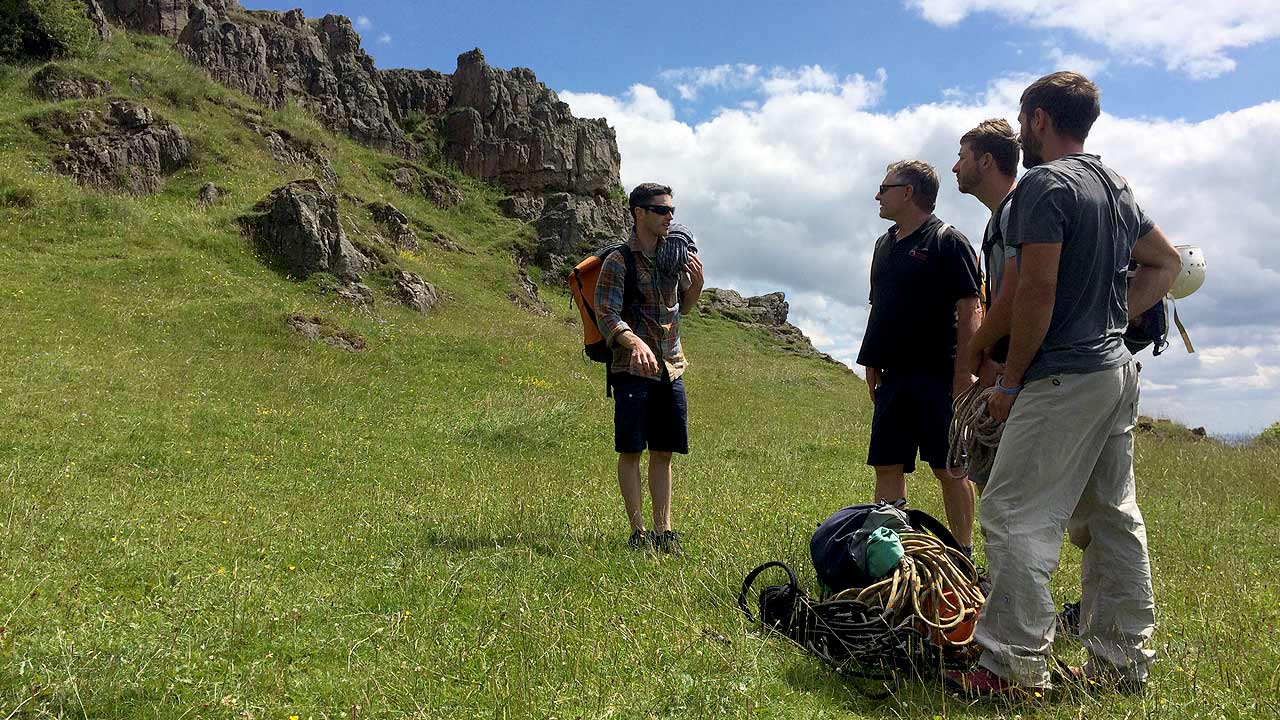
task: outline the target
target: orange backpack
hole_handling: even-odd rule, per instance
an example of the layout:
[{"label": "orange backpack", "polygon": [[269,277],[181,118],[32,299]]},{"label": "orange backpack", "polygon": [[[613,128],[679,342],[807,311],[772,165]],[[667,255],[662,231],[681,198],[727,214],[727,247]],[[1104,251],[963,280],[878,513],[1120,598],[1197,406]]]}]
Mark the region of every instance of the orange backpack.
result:
[{"label": "orange backpack", "polygon": [[[624,310],[638,300],[635,260],[630,247],[624,243],[617,243],[606,247],[588,256],[575,266],[569,275],[568,282],[573,299],[582,316],[584,352],[589,359],[606,364],[606,379],[610,368],[613,353],[599,329],[597,316],[594,308],[596,287],[603,264],[614,251],[622,253],[626,268],[624,284]],[[607,384],[607,395],[611,393]]]}]

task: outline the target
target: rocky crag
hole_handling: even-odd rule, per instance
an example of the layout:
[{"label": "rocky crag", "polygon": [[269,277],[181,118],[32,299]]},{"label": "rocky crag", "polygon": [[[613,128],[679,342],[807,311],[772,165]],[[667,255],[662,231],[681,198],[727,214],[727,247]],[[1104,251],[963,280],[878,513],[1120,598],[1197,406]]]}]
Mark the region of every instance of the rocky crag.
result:
[{"label": "rocky crag", "polygon": [[782,291],[759,296],[744,297],[736,291],[717,288],[709,288],[704,290],[699,303],[699,311],[702,315],[722,318],[734,321],[743,327],[760,330],[777,342],[788,352],[807,357],[815,357],[848,368],[829,355],[816,350],[807,336],[797,327],[788,322],[789,306]]},{"label": "rocky crag", "polygon": [[[105,37],[112,22],[133,31],[170,37],[179,51],[216,80],[276,109],[290,102],[311,112],[327,126],[360,142],[413,160],[437,152],[469,176],[497,184],[513,194],[503,206],[510,216],[532,223],[539,243],[523,258],[560,271],[566,261],[626,232],[626,205],[618,199],[620,158],[614,132],[603,119],[580,119],[526,68],[503,70],[488,66],[479,50],[462,54],[452,75],[430,70],[377,70],[348,18],[331,14],[314,21],[300,11],[247,10],[235,0],[85,0],[89,14]],[[458,201],[448,189],[418,187],[438,202]],[[433,127],[432,139],[424,142],[416,128]]]}]

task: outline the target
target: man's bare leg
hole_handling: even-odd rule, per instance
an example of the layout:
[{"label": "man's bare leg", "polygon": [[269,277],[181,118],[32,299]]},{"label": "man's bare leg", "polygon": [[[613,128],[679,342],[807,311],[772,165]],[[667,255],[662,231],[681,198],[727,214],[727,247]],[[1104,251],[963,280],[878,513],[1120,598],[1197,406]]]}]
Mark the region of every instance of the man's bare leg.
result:
[{"label": "man's bare leg", "polygon": [[906,484],[903,464],[874,466],[876,477],[875,501],[883,500],[891,502],[906,498]]},{"label": "man's bare leg", "polygon": [[941,485],[942,497],[949,527],[961,546],[971,548],[973,544],[973,532],[975,497],[974,485],[964,476],[958,479],[952,477],[946,468],[932,468]]},{"label": "man's bare leg", "polygon": [[660,452],[649,450],[648,482],[652,506],[652,529],[659,534],[671,529],[670,514],[672,487],[672,452]]},{"label": "man's bare leg", "polygon": [[641,453],[619,453],[617,469],[619,484],[629,522],[632,530],[644,530],[645,526],[643,520],[643,499],[641,487],[640,468]]}]

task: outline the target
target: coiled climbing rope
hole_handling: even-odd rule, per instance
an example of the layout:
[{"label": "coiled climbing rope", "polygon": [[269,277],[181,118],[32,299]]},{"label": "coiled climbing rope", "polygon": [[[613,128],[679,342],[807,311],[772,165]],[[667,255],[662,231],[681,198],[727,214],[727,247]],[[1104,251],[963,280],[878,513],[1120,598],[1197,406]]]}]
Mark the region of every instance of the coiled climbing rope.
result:
[{"label": "coiled climbing rope", "polygon": [[[849,599],[883,609],[883,614],[894,621],[915,620],[940,633],[947,633],[975,620],[985,600],[978,583],[978,574],[972,562],[962,553],[945,545],[942,541],[930,534],[908,532],[899,535],[905,556],[888,576],[865,588],[851,588],[833,596],[833,600]],[[954,633],[943,636],[947,644],[965,645],[972,641],[972,633]],[[939,633],[933,633],[935,640],[940,640]]]},{"label": "coiled climbing rope", "polygon": [[980,383],[975,382],[963,393],[953,400],[953,415],[949,430],[949,449],[947,461],[947,470],[952,477],[959,478],[968,475],[989,475],[1003,430],[1004,424],[993,419],[987,412],[987,402],[994,392],[994,388],[983,388]]}]

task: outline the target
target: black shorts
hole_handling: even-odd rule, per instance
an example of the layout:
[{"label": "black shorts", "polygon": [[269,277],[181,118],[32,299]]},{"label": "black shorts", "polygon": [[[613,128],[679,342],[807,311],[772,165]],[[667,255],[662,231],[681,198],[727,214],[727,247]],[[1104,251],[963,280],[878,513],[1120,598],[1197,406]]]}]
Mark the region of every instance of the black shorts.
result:
[{"label": "black shorts", "polygon": [[934,370],[925,371],[893,369],[882,371],[881,386],[877,389],[867,465],[878,466],[903,464],[905,473],[914,472],[916,454],[935,469],[945,469],[949,447],[948,433],[952,414],[952,377],[950,373]]},{"label": "black shorts", "polygon": [[615,451],[621,453],[635,453],[647,448],[652,451],[688,454],[687,403],[682,379],[667,381],[665,372],[662,380],[644,378],[625,373],[616,373],[611,375],[615,405],[614,425],[615,431]]}]

